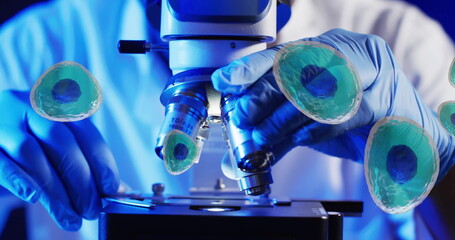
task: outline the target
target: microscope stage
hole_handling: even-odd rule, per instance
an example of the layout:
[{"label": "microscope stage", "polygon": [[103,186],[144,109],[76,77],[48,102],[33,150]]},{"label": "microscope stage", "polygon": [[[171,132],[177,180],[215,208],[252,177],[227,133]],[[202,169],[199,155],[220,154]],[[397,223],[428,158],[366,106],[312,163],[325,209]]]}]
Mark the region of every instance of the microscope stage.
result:
[{"label": "microscope stage", "polygon": [[[329,216],[321,203],[317,201],[290,201],[278,202],[267,199],[225,198],[216,197],[212,198],[198,197],[170,197],[152,201],[156,206],[150,205],[150,208],[137,207],[116,202],[110,202],[102,211],[99,222],[100,226],[100,239],[212,239],[259,239],[263,240],[272,239],[328,239]],[[138,200],[148,201],[144,198]]]}]

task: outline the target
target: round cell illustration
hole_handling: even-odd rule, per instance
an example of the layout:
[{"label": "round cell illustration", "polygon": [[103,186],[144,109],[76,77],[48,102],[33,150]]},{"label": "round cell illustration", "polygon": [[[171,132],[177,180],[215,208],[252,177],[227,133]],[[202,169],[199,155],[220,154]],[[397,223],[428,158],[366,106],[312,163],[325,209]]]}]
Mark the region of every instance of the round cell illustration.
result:
[{"label": "round cell illustration", "polygon": [[174,175],[178,175],[184,172],[190,168],[198,159],[198,152],[199,150],[195,142],[190,136],[183,132],[179,130],[172,130],[166,135],[163,147],[163,157],[166,169],[170,174]]},{"label": "round cell illustration", "polygon": [[442,103],[438,108],[438,118],[440,122],[449,133],[455,136],[455,101],[449,101]]},{"label": "round cell illustration", "polygon": [[357,111],[361,102],[362,94],[361,81],[355,68],[344,55],[332,47],[318,42],[306,41],[298,41],[289,43],[279,50],[274,60],[273,71],[274,76],[281,91],[294,106],[307,116],[319,122],[330,124],[338,124],[349,120]]},{"label": "round cell illustration", "polygon": [[449,81],[452,86],[455,87],[455,58],[454,58],[451,64],[449,71]]},{"label": "round cell illustration", "polygon": [[415,122],[402,117],[385,117],[378,121],[373,127],[369,135],[365,151],[364,167],[366,179],[370,193],[376,205],[386,212],[394,214],[401,213],[408,211],[420,204],[430,192],[436,181],[439,171],[439,155],[436,147],[432,139],[422,127]]},{"label": "round cell illustration", "polygon": [[44,73],[40,77],[35,83],[30,93],[30,101],[33,108],[38,114],[47,119],[51,120],[64,122],[81,120],[94,114],[99,108],[102,102],[102,95],[100,85],[90,72],[81,65],[75,62],[69,61],[64,61],[56,64],[51,67]]}]

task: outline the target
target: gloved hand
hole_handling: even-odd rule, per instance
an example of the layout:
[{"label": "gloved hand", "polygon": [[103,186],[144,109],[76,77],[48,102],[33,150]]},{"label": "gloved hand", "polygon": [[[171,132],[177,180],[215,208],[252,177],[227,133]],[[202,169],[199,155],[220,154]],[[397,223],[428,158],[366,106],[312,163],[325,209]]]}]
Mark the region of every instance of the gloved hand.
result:
[{"label": "gloved hand", "polygon": [[363,161],[368,135],[373,125],[380,119],[386,116],[400,116],[413,120],[425,128],[433,139],[440,153],[440,176],[444,175],[452,165],[455,159],[453,152],[455,142],[452,136],[447,133],[439,123],[435,113],[424,104],[411,84],[400,69],[390,49],[384,40],[376,36],[354,33],[339,29],[334,29],[316,37],[302,40],[319,42],[333,47],[346,56],[356,68],[362,81],[363,98],[358,111],[354,117],[343,123],[336,125],[321,124],[305,116],[287,100],[278,87],[271,70],[276,53],[281,46],[276,47],[252,54],[235,61],[229,65],[215,71],[212,76],[212,81],[216,89],[223,92],[243,95],[238,101],[232,120],[239,128],[253,129],[253,138],[258,144],[271,146],[277,159],[281,158],[284,154],[297,145],[308,146],[324,153],[335,156],[359,161]]},{"label": "gloved hand", "polygon": [[94,219],[98,217],[101,206],[101,196],[116,193],[119,185],[118,171],[112,154],[95,126],[87,119],[79,122],[63,123],[50,121],[43,118],[34,112],[30,105],[28,92],[10,91],[2,91],[0,95],[0,184],[17,196],[26,201],[33,203],[39,200],[60,227],[66,230],[77,230],[81,227],[82,219]]}]

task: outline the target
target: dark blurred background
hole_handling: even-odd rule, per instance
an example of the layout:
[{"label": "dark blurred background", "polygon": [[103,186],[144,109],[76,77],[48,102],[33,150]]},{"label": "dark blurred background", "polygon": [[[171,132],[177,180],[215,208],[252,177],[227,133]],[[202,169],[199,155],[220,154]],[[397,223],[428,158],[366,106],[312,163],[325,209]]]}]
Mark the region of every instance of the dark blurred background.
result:
[{"label": "dark blurred background", "polygon": [[441,23],[446,32],[450,35],[453,41],[455,41],[455,1],[451,0],[407,0],[407,2],[411,3],[417,6],[424,12],[429,16]]},{"label": "dark blurred background", "polygon": [[[452,38],[455,42],[455,1],[451,0],[408,0],[406,1],[418,6],[421,9],[428,15],[441,23],[445,30]],[[0,7],[0,24],[9,18],[13,16],[22,9],[34,3],[41,2],[47,2],[44,0],[1,0]]]},{"label": "dark blurred background", "polygon": [[9,18],[13,16],[22,9],[32,4],[39,2],[47,2],[43,0],[2,0],[0,3],[0,24],[2,23]]}]

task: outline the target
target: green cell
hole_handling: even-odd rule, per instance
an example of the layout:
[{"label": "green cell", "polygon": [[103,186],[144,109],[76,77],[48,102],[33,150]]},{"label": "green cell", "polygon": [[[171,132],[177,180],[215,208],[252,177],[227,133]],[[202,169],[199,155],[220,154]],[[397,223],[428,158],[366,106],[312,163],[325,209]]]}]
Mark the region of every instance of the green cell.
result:
[{"label": "green cell", "polygon": [[442,103],[438,108],[438,117],[440,122],[449,133],[455,136],[455,101],[449,101]]},{"label": "green cell", "polygon": [[430,192],[436,181],[439,171],[439,154],[432,139],[423,128],[416,123],[408,119],[401,117],[385,117],[378,121],[373,127],[369,135],[365,151],[365,157],[364,166],[366,179],[370,193],[377,206],[386,212],[394,214],[401,213],[408,211],[420,204]]},{"label": "green cell", "polygon": [[287,44],[279,50],[274,60],[273,72],[278,85],[283,93],[294,106],[307,116],[319,122],[330,124],[338,124],[347,121],[357,112],[362,96],[361,81],[354,66],[337,50],[327,45],[321,43],[309,41],[298,41]]},{"label": "green cell", "polygon": [[44,73],[40,77],[33,87],[30,94],[30,101],[33,108],[39,115],[50,120],[64,122],[81,120],[90,116],[98,110],[102,102],[102,95],[100,86],[97,81],[88,70],[78,63],[70,61],[64,61],[56,64],[51,67]]},{"label": "green cell", "polygon": [[449,79],[450,83],[454,88],[455,86],[455,58],[454,58],[451,64],[449,71]]},{"label": "green cell", "polygon": [[178,175],[184,172],[190,168],[198,159],[199,155],[199,149],[194,140],[190,136],[183,132],[178,130],[171,130],[166,136],[163,147],[163,157],[166,169],[170,174],[174,175]]}]

